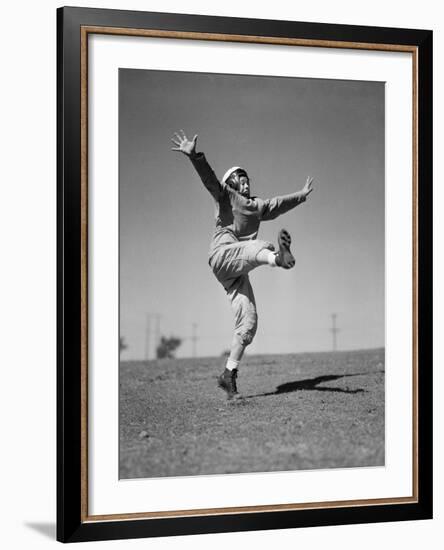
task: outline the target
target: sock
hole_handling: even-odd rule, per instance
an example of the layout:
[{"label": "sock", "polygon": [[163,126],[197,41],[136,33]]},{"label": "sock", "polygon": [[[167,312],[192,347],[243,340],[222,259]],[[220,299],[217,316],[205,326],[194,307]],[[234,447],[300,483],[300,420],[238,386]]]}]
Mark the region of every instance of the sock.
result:
[{"label": "sock", "polygon": [[275,267],[277,265],[276,262],[276,253],[271,251],[270,251],[267,259],[268,263],[271,267]]},{"label": "sock", "polygon": [[240,361],[234,360],[229,358],[227,361],[226,365],[226,369],[231,371],[238,368]]}]

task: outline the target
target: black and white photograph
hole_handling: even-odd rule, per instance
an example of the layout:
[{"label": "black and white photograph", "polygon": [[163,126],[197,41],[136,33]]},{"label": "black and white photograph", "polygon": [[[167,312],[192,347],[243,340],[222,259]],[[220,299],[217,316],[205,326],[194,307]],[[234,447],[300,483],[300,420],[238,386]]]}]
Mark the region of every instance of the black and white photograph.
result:
[{"label": "black and white photograph", "polygon": [[401,545],[403,550],[436,549],[444,536],[444,432],[437,419],[443,418],[444,352],[444,219],[439,210],[444,201],[443,138],[444,22],[438,2],[400,3],[375,0],[368,4],[339,0],[248,2],[83,0],[67,6],[53,0],[43,3],[27,1],[3,5],[2,66],[3,191],[1,204],[3,348],[2,363],[2,547],[8,550],[51,550],[55,544],[83,543],[81,549],[192,550],[282,549],[371,550]]},{"label": "black and white photograph", "polygon": [[385,466],[385,82],[200,73],[119,68],[119,340],[119,479],[151,478]]}]

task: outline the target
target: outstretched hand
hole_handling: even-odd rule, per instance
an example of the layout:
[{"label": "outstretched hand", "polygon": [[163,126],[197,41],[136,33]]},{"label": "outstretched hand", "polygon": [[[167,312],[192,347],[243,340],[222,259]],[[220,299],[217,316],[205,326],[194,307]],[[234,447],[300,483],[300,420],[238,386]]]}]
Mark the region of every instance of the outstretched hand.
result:
[{"label": "outstretched hand", "polygon": [[196,147],[198,136],[199,135],[195,135],[192,140],[189,140],[183,130],[180,130],[181,134],[176,132],[171,140],[176,146],[171,148],[173,151],[177,151],[182,153],[188,156],[192,156],[196,154]]},{"label": "outstretched hand", "polygon": [[310,177],[307,177],[305,184],[301,191],[304,195],[306,199],[313,190],[313,178],[309,176]]}]

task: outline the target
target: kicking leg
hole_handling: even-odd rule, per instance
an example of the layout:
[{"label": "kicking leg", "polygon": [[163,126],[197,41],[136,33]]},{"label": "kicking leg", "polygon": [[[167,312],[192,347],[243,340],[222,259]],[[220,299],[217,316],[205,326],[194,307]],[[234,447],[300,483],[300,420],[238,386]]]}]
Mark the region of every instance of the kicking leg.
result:
[{"label": "kicking leg", "polygon": [[223,286],[229,292],[234,281],[240,277],[245,276],[252,270],[261,265],[271,264],[270,258],[274,258],[274,246],[269,242],[258,240],[252,240],[233,243],[222,247],[210,260],[210,264],[216,277]]},{"label": "kicking leg", "polygon": [[221,251],[221,255],[215,263],[213,270],[220,281],[227,289],[230,285],[230,280],[236,279],[240,276],[246,275],[252,270],[262,265],[277,266],[286,269],[294,267],[295,263],[295,259],[290,250],[291,241],[291,237],[288,231],[281,229],[278,234],[278,245],[279,249],[276,253],[272,244],[265,241],[255,240],[230,244]]},{"label": "kicking leg", "polygon": [[278,241],[279,251],[276,253],[272,244],[268,242],[259,240],[255,240],[232,243],[221,248],[219,252],[211,258],[210,264],[216,277],[223,286],[229,292],[234,281],[240,277],[248,275],[248,273],[257,267],[264,265],[277,266],[287,269],[294,267],[295,261],[290,249],[291,241],[291,235],[284,229],[280,229],[278,236]]}]

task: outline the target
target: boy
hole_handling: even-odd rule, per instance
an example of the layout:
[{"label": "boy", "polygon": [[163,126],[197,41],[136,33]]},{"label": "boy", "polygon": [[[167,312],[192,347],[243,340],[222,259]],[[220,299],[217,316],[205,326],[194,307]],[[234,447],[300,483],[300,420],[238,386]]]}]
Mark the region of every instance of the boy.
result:
[{"label": "boy", "polygon": [[236,382],[239,365],[246,347],[252,342],[257,330],[257,314],[255,300],[248,274],[251,270],[262,265],[275,266],[290,270],[296,263],[290,249],[291,237],[285,229],[280,230],[278,236],[278,253],[271,243],[256,239],[261,221],[271,220],[304,202],[313,189],[313,179],[308,177],[302,190],[292,194],[265,200],[250,196],[250,183],[247,172],[242,167],[232,167],[225,174],[220,182],[206,160],[204,154],[196,152],[197,135],[190,141],[182,130],[174,134],[172,150],[180,152],[189,157],[204,185],[212,195],[216,203],[216,227],[210,247],[209,262],[214,274],[225,290],[231,303],[235,319],[235,328],[229,356],[224,372],[218,377],[218,386],[226,392],[228,399],[239,396]]}]

